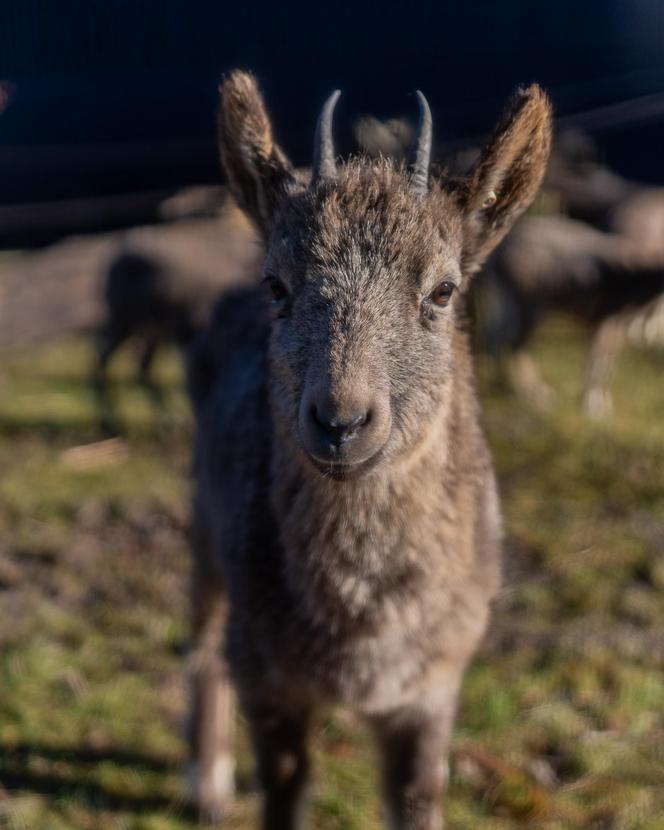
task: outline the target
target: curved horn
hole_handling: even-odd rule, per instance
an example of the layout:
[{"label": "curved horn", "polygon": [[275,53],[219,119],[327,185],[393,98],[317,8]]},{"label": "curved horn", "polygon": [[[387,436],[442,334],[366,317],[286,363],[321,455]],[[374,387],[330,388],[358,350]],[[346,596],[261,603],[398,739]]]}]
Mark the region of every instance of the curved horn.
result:
[{"label": "curved horn", "polygon": [[336,170],[335,155],[332,134],[332,119],[335,106],[340,95],[340,90],[335,90],[328,98],[324,104],[317,122],[314,139],[313,163],[312,168],[312,182],[321,179],[334,177]]},{"label": "curved horn", "polygon": [[419,108],[419,122],[409,161],[411,191],[417,195],[423,195],[427,192],[432,148],[432,118],[430,108],[426,98],[420,90],[416,90]]}]

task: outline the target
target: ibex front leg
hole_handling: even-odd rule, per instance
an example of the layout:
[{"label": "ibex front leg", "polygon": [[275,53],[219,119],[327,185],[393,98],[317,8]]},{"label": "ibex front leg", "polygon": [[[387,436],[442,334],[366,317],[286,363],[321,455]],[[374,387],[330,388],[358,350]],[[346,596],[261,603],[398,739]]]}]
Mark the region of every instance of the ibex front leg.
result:
[{"label": "ibex front leg", "polygon": [[428,702],[421,707],[415,705],[372,719],[383,761],[383,780],[389,827],[393,830],[443,830],[442,798],[448,782],[448,752],[456,706],[456,687],[442,695],[434,707]]},{"label": "ibex front leg", "polygon": [[262,830],[297,830],[301,827],[304,797],[308,780],[309,764],[307,749],[309,718],[308,711],[286,713],[272,703],[266,706],[247,711],[258,765],[258,775],[263,793],[262,820]]},{"label": "ibex front leg", "polygon": [[223,583],[197,562],[193,573],[192,598],[194,649],[191,659],[192,681],[190,736],[190,789],[204,819],[219,820],[223,810],[234,797],[234,758],[233,749],[234,727],[234,702],[227,664],[222,654],[227,607]]}]

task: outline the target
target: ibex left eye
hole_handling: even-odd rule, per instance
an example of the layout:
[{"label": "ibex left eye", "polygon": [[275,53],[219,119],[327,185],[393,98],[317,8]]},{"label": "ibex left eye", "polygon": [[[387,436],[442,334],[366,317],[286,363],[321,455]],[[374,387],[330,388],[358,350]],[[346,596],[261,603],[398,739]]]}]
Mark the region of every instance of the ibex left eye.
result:
[{"label": "ibex left eye", "polygon": [[447,305],[453,294],[456,286],[452,281],[445,281],[438,285],[431,294],[430,297],[431,302],[440,307]]},{"label": "ibex left eye", "polygon": [[266,274],[263,279],[262,282],[269,290],[271,294],[273,302],[278,303],[287,298],[287,290],[283,284],[275,274]]}]

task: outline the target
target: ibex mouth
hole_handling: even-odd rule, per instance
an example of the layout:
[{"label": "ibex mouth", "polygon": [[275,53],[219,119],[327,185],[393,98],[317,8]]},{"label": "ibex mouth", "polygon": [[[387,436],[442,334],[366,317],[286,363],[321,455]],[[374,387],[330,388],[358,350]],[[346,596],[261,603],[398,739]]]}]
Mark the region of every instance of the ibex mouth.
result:
[{"label": "ibex mouth", "polygon": [[364,476],[376,467],[381,461],[383,457],[383,451],[382,448],[367,459],[356,463],[349,463],[328,461],[324,462],[308,454],[309,460],[316,470],[325,477],[338,481],[346,481],[355,479]]}]

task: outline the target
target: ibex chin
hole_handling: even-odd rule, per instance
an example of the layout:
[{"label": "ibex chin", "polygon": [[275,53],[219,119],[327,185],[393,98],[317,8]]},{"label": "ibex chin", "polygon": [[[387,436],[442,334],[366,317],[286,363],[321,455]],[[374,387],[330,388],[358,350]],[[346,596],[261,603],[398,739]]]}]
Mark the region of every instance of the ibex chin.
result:
[{"label": "ibex chin", "polygon": [[195,634],[192,740],[199,804],[216,816],[233,793],[231,681],[247,718],[263,793],[262,826],[267,830],[298,828],[308,772],[307,736],[313,713],[323,704],[344,704],[360,715],[374,732],[382,756],[385,802],[392,829],[433,830],[442,826],[441,797],[447,781],[447,755],[462,675],[485,629],[490,602],[499,584],[501,534],[500,509],[490,455],[483,435],[462,309],[471,276],[537,194],[550,149],[551,117],[549,100],[537,85],[520,91],[466,180],[430,180],[432,121],[427,101],[419,91],[420,121],[409,165],[359,158],[337,164],[330,129],[337,91],[325,103],[316,128],[311,174],[297,174],[274,139],[262,98],[251,75],[235,71],[222,85],[219,120],[221,157],[232,191],[266,239],[263,286],[225,299],[195,347],[190,364],[190,388],[198,421],[195,467],[193,611]]}]

